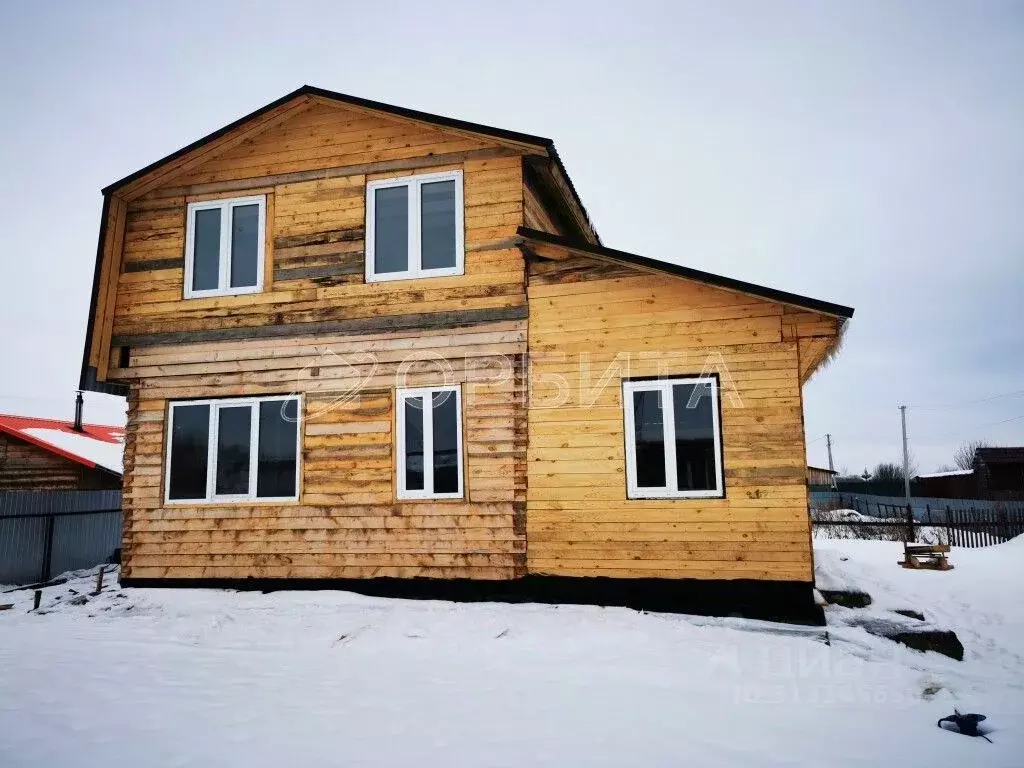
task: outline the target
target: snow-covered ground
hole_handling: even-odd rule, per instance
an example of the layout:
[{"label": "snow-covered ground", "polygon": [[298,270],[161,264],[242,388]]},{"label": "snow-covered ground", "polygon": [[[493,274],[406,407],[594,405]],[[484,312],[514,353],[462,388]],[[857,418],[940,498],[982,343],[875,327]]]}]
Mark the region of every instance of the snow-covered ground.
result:
[{"label": "snow-covered ground", "polygon": [[[821,577],[833,586],[851,584],[876,598],[868,612],[899,608],[921,609],[933,623],[957,630],[967,649],[964,662],[914,651],[868,634],[849,620],[848,609],[828,607],[829,629],[802,628],[733,619],[712,619],[576,606],[465,604],[388,600],[335,592],[231,593],[217,591],[121,590],[111,582],[100,596],[74,606],[93,585],[87,572],[45,592],[42,615],[30,614],[31,591],[0,595],[15,608],[0,612],[0,766],[147,766],[296,766],[744,766],[1022,766],[1024,760],[1024,602],[1018,594],[1024,571],[1024,540],[979,550],[953,549],[951,572],[906,571],[896,566],[901,547],[893,542],[827,541],[816,546]],[[940,730],[934,722],[954,709],[987,713],[994,744]]]}]

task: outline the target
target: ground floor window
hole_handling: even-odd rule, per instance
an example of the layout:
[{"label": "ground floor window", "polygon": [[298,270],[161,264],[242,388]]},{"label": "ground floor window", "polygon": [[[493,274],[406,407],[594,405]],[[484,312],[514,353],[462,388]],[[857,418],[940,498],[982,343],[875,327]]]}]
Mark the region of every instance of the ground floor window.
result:
[{"label": "ground floor window", "polygon": [[299,397],[270,397],[183,401],[170,403],[165,485],[167,502],[279,500],[296,500],[298,495],[300,415]]},{"label": "ground floor window", "polygon": [[450,498],[462,498],[463,475],[460,389],[456,386],[430,388],[402,389],[397,390],[397,494],[399,499]]},{"label": "ground floor window", "polygon": [[718,377],[678,377],[647,380],[628,380],[623,382],[623,399],[625,426],[627,489],[630,498],[666,498],[719,497],[724,496]]}]

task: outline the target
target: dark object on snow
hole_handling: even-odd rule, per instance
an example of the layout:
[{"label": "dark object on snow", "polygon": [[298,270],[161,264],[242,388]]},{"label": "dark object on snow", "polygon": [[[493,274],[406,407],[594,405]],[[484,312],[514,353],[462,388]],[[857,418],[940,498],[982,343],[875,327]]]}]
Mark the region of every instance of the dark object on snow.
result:
[{"label": "dark object on snow", "polygon": [[979,731],[979,724],[986,719],[985,715],[973,713],[962,714],[955,710],[953,715],[942,718],[937,721],[937,726],[946,730],[951,730],[947,728],[943,728],[943,723],[952,723],[960,734],[975,737],[980,737],[991,743],[991,740],[983,733]]},{"label": "dark object on snow", "polygon": [[900,615],[920,621],[924,621],[925,619],[923,613],[912,609],[895,609],[894,612]]},{"label": "dark object on snow", "polygon": [[869,606],[873,600],[868,593],[852,590],[819,590],[823,598],[830,604],[837,604],[849,608],[863,608]]},{"label": "dark object on snow", "polygon": [[945,655],[958,661],[963,661],[964,647],[953,631],[923,630],[921,631],[905,631],[887,635],[891,640],[898,642],[918,651],[933,651]]},{"label": "dark object on snow", "polygon": [[63,584],[67,582],[67,578],[57,578],[49,581],[40,582],[14,587],[10,589],[4,590],[3,594],[24,590],[36,589]]},{"label": "dark object on snow", "polygon": [[33,608],[34,611],[38,610],[41,602],[42,591],[38,589],[34,591]]}]

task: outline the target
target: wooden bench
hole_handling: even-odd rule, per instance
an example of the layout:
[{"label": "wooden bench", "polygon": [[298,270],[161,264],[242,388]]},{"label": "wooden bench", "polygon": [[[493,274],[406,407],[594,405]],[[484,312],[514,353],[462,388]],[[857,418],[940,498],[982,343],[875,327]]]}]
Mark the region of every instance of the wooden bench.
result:
[{"label": "wooden bench", "polygon": [[906,568],[923,568],[937,570],[948,570],[952,569],[947,557],[950,550],[950,545],[927,545],[905,544],[904,553],[904,560],[897,563]]}]

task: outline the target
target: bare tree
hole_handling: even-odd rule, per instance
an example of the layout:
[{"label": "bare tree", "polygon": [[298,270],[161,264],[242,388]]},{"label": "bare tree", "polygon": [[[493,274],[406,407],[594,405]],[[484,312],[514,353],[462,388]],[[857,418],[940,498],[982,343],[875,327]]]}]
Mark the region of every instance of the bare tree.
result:
[{"label": "bare tree", "polygon": [[889,482],[902,482],[903,478],[903,472],[902,467],[894,463],[888,462],[882,462],[875,467],[871,474],[872,481]]},{"label": "bare tree", "polygon": [[[882,462],[875,467],[871,474],[871,480],[875,481],[890,482],[903,482],[904,478],[904,473],[902,465],[891,462]],[[912,479],[918,472],[918,468],[916,462],[911,455],[909,462],[909,473]]]},{"label": "bare tree", "polygon": [[976,454],[979,448],[987,447],[986,443],[979,440],[964,442],[955,452],[953,458],[955,464],[958,469],[965,470],[973,470]]}]

